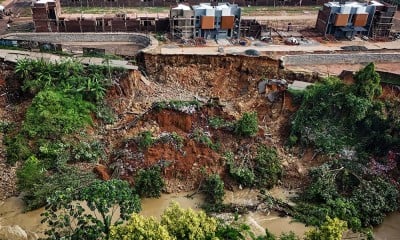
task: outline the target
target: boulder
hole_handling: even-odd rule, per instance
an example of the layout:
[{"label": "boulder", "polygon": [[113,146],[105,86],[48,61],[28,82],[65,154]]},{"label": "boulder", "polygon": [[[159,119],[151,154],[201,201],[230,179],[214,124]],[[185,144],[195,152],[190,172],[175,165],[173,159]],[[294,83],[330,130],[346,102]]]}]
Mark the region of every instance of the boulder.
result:
[{"label": "boulder", "polygon": [[27,234],[21,227],[17,225],[12,225],[14,226],[0,226],[0,240],[28,240],[28,236]]}]

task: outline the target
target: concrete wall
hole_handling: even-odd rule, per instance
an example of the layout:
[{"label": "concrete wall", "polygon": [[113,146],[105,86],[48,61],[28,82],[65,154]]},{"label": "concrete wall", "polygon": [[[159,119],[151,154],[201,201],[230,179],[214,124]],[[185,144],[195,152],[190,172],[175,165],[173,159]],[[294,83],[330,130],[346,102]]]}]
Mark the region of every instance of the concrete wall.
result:
[{"label": "concrete wall", "polygon": [[396,53],[344,53],[342,54],[315,54],[293,55],[289,55],[281,57],[282,65],[284,66],[295,65],[299,66],[304,65],[316,65],[339,64],[346,63],[353,64],[357,63],[376,62],[400,62],[400,54]]},{"label": "concrete wall", "polygon": [[88,34],[78,33],[36,33],[32,34],[28,33],[15,33],[9,34],[3,36],[2,38],[7,39],[11,39],[44,42],[60,43],[71,42],[131,42],[144,47],[147,47],[151,42],[150,38],[146,34],[132,33],[92,33]]}]

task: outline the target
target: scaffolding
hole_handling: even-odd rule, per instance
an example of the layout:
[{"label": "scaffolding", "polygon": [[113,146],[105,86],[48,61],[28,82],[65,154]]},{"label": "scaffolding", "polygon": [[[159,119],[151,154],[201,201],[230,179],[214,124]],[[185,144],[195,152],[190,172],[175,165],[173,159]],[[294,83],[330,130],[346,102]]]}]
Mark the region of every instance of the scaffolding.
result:
[{"label": "scaffolding", "polygon": [[185,39],[193,37],[195,32],[195,23],[194,25],[195,18],[193,17],[183,17],[185,16],[180,17],[175,16],[170,18],[170,27],[171,35],[173,39],[178,39],[185,38]]},{"label": "scaffolding", "polygon": [[397,9],[397,7],[392,5],[386,5],[384,9],[376,11],[373,20],[371,32],[371,38],[375,40],[384,39],[390,38],[389,37],[393,24],[393,19]]}]

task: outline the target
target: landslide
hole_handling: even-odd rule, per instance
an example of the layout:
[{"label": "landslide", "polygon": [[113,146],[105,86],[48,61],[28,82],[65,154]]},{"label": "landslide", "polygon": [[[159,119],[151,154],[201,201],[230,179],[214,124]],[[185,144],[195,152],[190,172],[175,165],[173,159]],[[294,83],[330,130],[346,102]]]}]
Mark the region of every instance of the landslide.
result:
[{"label": "landslide", "polygon": [[[264,79],[277,79],[284,78],[290,81],[294,80],[315,81],[316,76],[296,74],[279,69],[279,62],[268,57],[226,56],[193,56],[177,55],[167,56],[144,54],[139,57],[139,65],[145,77],[137,75],[134,81],[124,81],[124,94],[112,90],[108,96],[109,102],[114,102],[114,108],[119,114],[119,121],[110,127],[106,138],[111,149],[108,166],[110,174],[118,175],[132,182],[138,169],[168,162],[163,173],[167,181],[167,191],[192,190],[196,188],[206,172],[224,174],[225,165],[223,153],[230,150],[240,157],[253,154],[257,145],[266,145],[276,148],[286,169],[283,183],[286,187],[295,188],[300,186],[306,168],[310,165],[314,165],[309,154],[304,154],[304,161],[284,149],[285,138],[288,134],[287,126],[291,115],[296,109],[291,103],[290,97],[283,92],[279,92],[279,98],[273,103],[269,102],[265,95],[258,92],[258,83]],[[217,117],[231,121],[238,120],[243,113],[257,111],[260,130],[255,138],[241,138],[228,131],[211,129],[209,122],[210,118]],[[183,101],[196,100],[206,104],[212,98],[217,104],[205,105],[192,114],[169,109],[156,109],[152,107],[156,102],[175,100]],[[148,130],[156,141],[149,149],[138,149],[137,136]],[[217,150],[193,140],[193,136],[196,131],[201,131],[207,134],[214,144],[221,145]],[[183,145],[180,149],[170,142],[157,141],[162,135],[177,133],[183,140]]]}]

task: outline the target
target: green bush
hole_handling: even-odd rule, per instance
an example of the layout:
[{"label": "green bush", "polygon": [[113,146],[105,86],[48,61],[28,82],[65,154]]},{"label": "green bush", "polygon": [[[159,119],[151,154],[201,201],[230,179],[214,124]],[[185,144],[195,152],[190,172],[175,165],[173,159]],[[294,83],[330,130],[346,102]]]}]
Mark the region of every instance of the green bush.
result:
[{"label": "green bush", "polygon": [[36,209],[44,206],[47,202],[47,198],[53,195],[57,191],[65,191],[65,189],[74,189],[78,190],[92,183],[96,178],[93,173],[84,173],[74,169],[63,169],[58,173],[54,173],[53,175],[49,175],[45,176],[42,180],[37,182],[30,188],[25,190],[24,194],[23,199],[26,205],[25,210],[28,211]]},{"label": "green bush", "polygon": [[206,198],[206,202],[210,204],[218,205],[223,203],[225,193],[224,188],[224,183],[218,174],[213,174],[209,176],[208,176],[204,183],[203,190],[205,194]]},{"label": "green bush", "polygon": [[148,197],[157,198],[161,196],[161,193],[164,187],[165,186],[164,181],[161,175],[161,170],[158,166],[154,166],[145,170],[141,169],[137,174],[135,178],[135,191],[142,197]]},{"label": "green bush", "polygon": [[23,161],[25,160],[32,155],[32,152],[28,143],[28,140],[21,134],[17,134],[16,136],[8,135],[5,136],[5,140],[4,142],[6,146],[6,149],[7,163],[12,164],[14,164],[19,161]]},{"label": "green bush", "polygon": [[31,93],[36,94],[45,89],[55,89],[69,94],[78,95],[84,99],[90,101],[101,101],[105,95],[107,82],[105,76],[106,72],[104,67],[94,66],[90,66],[86,68],[80,63],[76,61],[69,60],[53,63],[48,62],[43,59],[37,60],[22,59],[17,62],[16,71],[17,74],[24,82],[22,89]]},{"label": "green bush", "polygon": [[138,146],[140,150],[144,150],[148,148],[154,144],[155,142],[155,141],[152,137],[152,133],[149,131],[145,131],[141,133],[140,133],[137,139]]},{"label": "green bush", "polygon": [[21,168],[17,170],[17,181],[18,187],[20,191],[29,190],[34,187],[34,185],[39,183],[44,180],[45,174],[44,176],[45,170],[42,164],[35,156],[31,156],[26,160]]},{"label": "green bush", "polygon": [[214,129],[218,129],[229,125],[231,124],[223,119],[223,118],[217,116],[215,117],[210,117],[209,121],[210,127]]},{"label": "green bush", "polygon": [[341,240],[342,238],[343,233],[347,230],[347,223],[337,218],[332,219],[328,217],[327,217],[325,222],[319,229],[315,229],[311,230],[308,232],[306,234],[305,240]]},{"label": "green bush", "polygon": [[209,134],[205,132],[201,129],[198,128],[193,131],[193,137],[196,142],[203,144],[215,151],[218,151],[220,148],[220,143],[218,142],[214,143],[211,138]]},{"label": "green bush", "polygon": [[248,137],[256,135],[258,131],[258,117],[256,112],[252,112],[248,113],[244,113],[243,115],[235,124],[234,132],[238,135],[241,136]]},{"label": "green bush", "polygon": [[291,231],[287,233],[282,233],[279,238],[279,240],[300,240],[300,237],[296,236],[296,234],[292,231]]},{"label": "green bush", "polygon": [[229,174],[237,183],[242,185],[246,187],[250,187],[254,185],[256,176],[255,175],[252,168],[243,163],[247,161],[244,161],[240,164],[235,161],[234,156],[232,152],[226,152],[224,155]]},{"label": "green bush", "polygon": [[28,108],[25,121],[23,125],[23,131],[27,133],[30,137],[51,138],[65,134],[73,133],[79,129],[93,122],[89,113],[94,109],[93,105],[77,97],[73,97],[62,92],[48,90],[39,92],[32,102],[32,105]]},{"label": "green bush", "polygon": [[272,188],[278,181],[282,175],[282,167],[279,158],[275,149],[273,148],[268,148],[262,145],[258,147],[256,156],[254,160],[255,164],[254,170],[256,178],[257,185],[260,187]]}]

